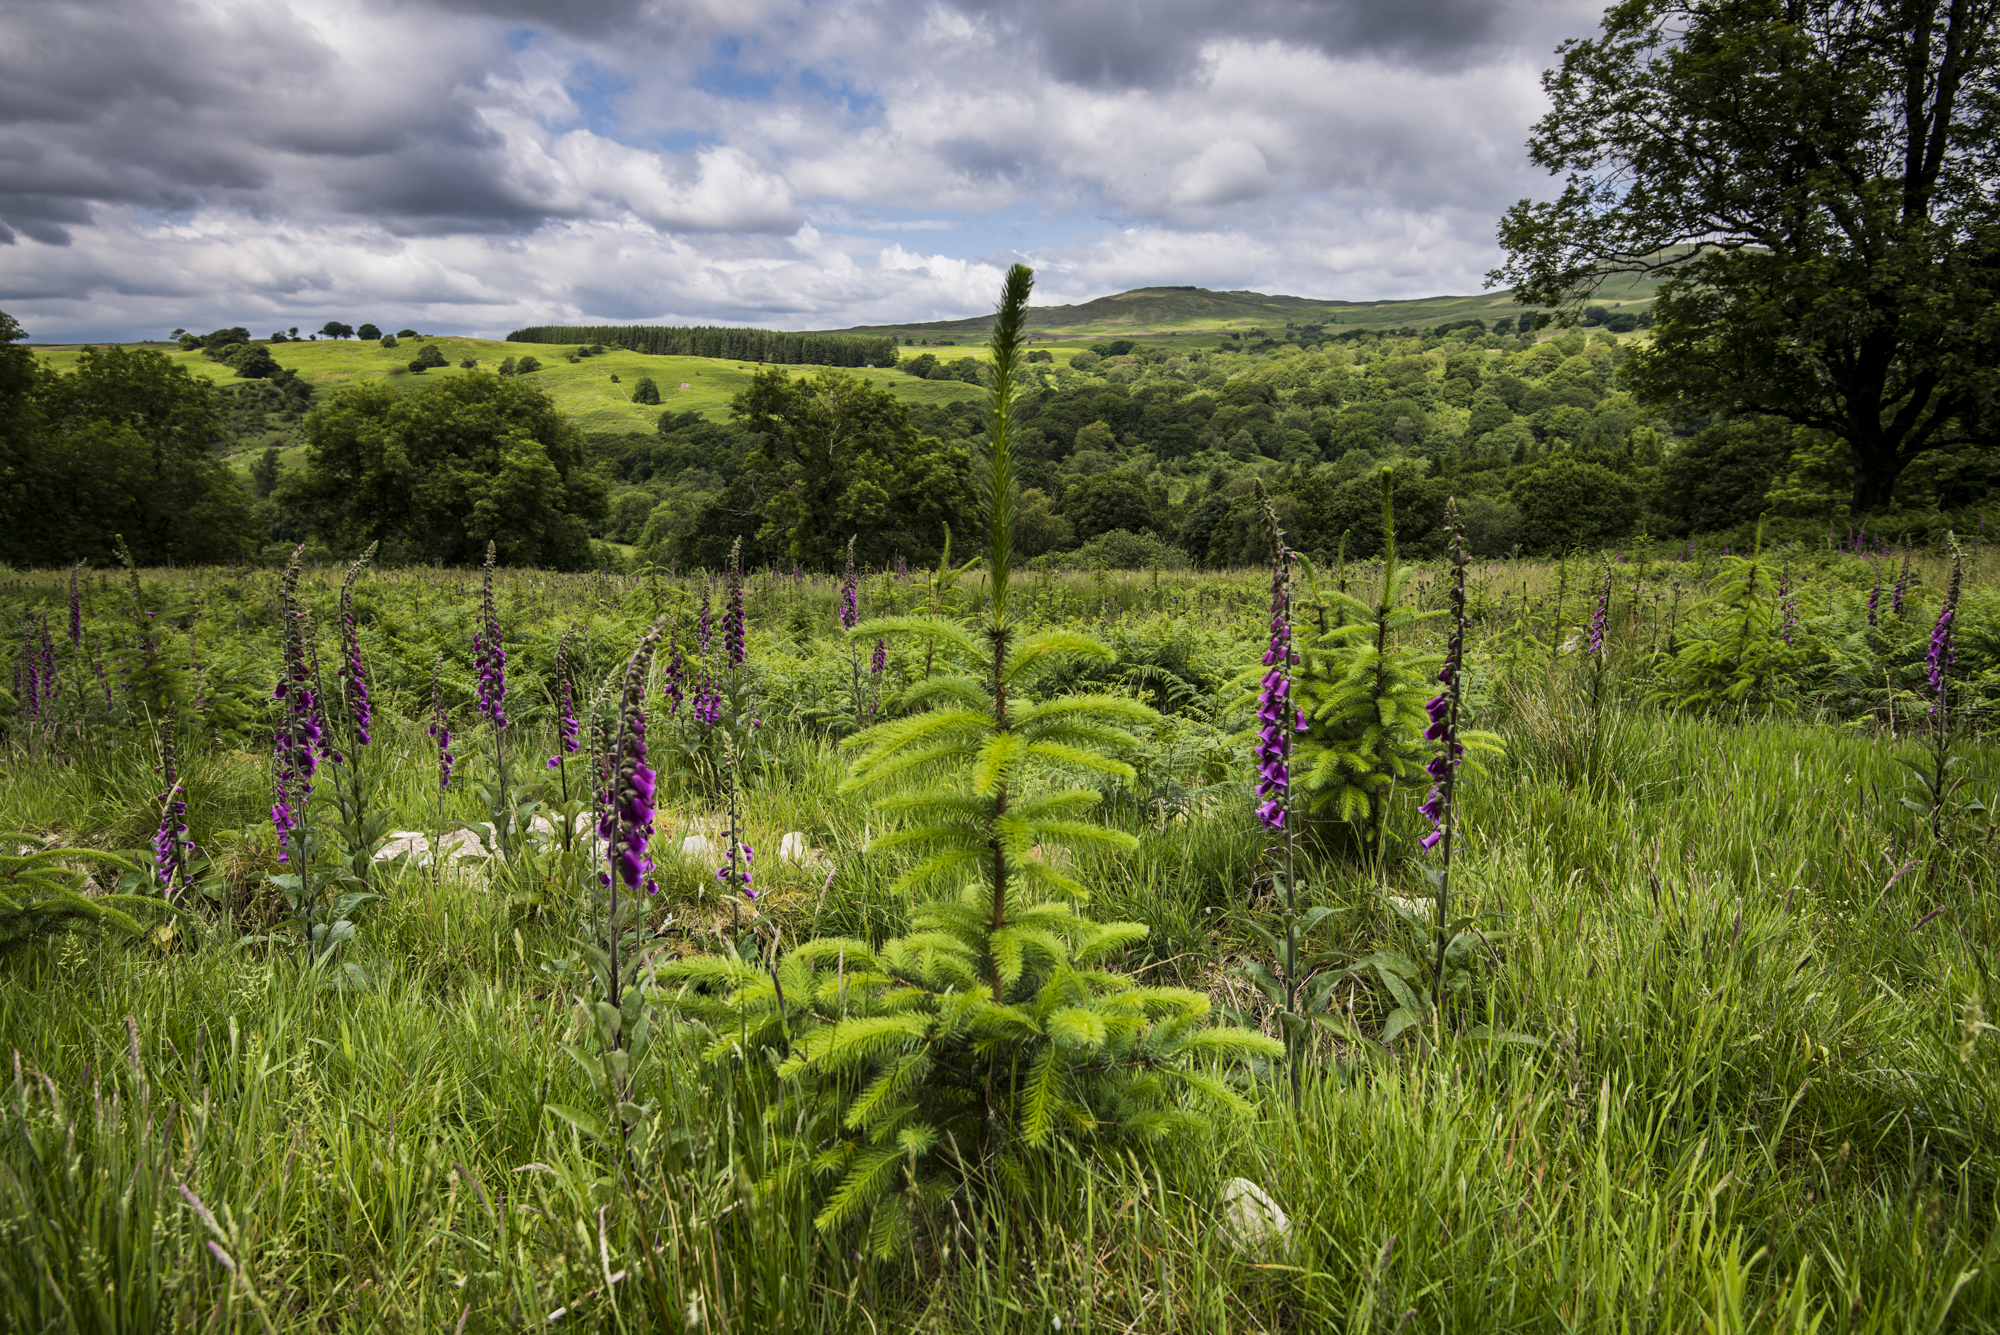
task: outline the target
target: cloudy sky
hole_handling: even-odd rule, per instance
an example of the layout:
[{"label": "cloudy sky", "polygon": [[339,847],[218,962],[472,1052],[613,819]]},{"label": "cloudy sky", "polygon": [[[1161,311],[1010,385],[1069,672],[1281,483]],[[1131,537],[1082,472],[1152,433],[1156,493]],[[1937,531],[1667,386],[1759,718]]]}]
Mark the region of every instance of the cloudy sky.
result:
[{"label": "cloudy sky", "polygon": [[1582,0],[439,0],[0,0],[0,304],[40,340],[163,336],[173,327],[315,328],[328,319],[491,335],[525,323],[674,321],[808,328],[961,316],[991,310],[1001,266],[1021,257],[1038,267],[1038,302],[1077,301],[1138,286],[1169,283],[1354,299],[1478,291],[1502,208],[1547,186],[1521,150],[1556,42],[1591,31],[1601,4]]}]

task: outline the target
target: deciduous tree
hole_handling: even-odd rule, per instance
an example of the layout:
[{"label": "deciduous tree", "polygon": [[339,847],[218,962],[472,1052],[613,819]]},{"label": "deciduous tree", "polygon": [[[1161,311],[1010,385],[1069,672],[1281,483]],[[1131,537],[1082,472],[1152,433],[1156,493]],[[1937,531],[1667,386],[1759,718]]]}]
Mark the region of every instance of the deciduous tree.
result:
[{"label": "deciduous tree", "polygon": [[1662,273],[1653,341],[1624,367],[1625,379],[1648,399],[1718,414],[1763,414],[1832,433],[1844,443],[1853,466],[1852,511],[1869,513],[1891,505],[1898,475],[1925,451],[1994,444],[2000,378],[2000,87],[1995,0],[1626,0],[1607,11],[1600,36],[1566,43],[1543,83],[1555,104],[1529,140],[1533,161],[1567,179],[1557,200],[1516,204],[1499,228],[1509,258],[1491,277],[1512,284],[1520,301],[1577,309],[1611,273]]}]

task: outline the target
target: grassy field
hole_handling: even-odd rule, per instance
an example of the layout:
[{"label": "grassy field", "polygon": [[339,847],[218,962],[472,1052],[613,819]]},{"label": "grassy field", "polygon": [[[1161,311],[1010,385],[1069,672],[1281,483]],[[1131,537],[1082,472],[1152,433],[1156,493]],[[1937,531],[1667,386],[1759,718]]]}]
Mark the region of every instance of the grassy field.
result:
[{"label": "grassy field", "polygon": [[[274,571],[147,571],[154,625],[196,658],[181,735],[192,838],[209,860],[190,915],[139,941],[82,932],[14,946],[0,961],[0,1041],[12,1052],[0,1160],[0,1324],[18,1330],[1036,1332],[2000,1330],[2000,987],[1996,987],[1995,750],[1972,714],[1954,743],[1966,780],[1937,828],[1900,762],[1926,763],[1922,658],[1946,570],[1923,556],[1904,612],[1862,624],[1870,570],[1857,558],[1792,554],[1797,691],[1782,710],[1669,710],[1650,697],[1719,611],[1697,607],[1735,568],[1715,558],[1616,565],[1604,658],[1561,647],[1586,635],[1599,570],[1499,563],[1473,572],[1472,709],[1505,749],[1468,782],[1453,883],[1469,940],[1449,1001],[1385,1044],[1400,998],[1383,962],[1429,949],[1417,790],[1398,793],[1379,864],[1323,817],[1300,840],[1306,903],[1328,911],[1306,940],[1304,968],[1331,988],[1335,1022],[1314,1031],[1296,1101],[1281,1069],[1242,1081],[1244,1118],[1157,1145],[1075,1134],[1018,1179],[969,1185],[888,1261],[866,1261],[857,1235],[815,1230],[813,1185],[763,1186],[789,1115],[763,1062],[664,1009],[633,1087],[651,1147],[635,1172],[552,1110],[593,1097],[567,1045],[589,1047],[588,900],[546,860],[472,859],[449,872],[385,862],[339,956],[313,965],[291,943],[268,816]],[[1142,692],[1165,711],[1096,817],[1136,837],[1135,851],[1077,860],[1092,917],[1147,925],[1118,967],[1205,993],[1220,1012],[1276,1032],[1245,965],[1276,962],[1255,929],[1278,930],[1270,838],[1252,816],[1246,697],[1266,635],[1265,572],[1021,576],[1027,622],[1093,632],[1114,648],[1111,665],[1049,688]],[[845,932],[879,942],[909,920],[883,816],[843,790],[838,711],[857,670],[834,625],[838,583],[756,572],[748,579],[749,669],[765,723],[741,793],[764,893],[733,903],[683,838],[715,835],[726,808],[703,729],[648,697],[662,788],[643,946],[664,961]],[[360,576],[361,637],[375,681],[377,798],[405,830],[484,820],[491,737],[467,712],[475,573],[413,569]],[[142,848],[159,819],[151,730],[128,704],[101,717],[94,674],[61,643],[58,699],[83,703],[40,724],[9,716],[0,828],[96,848]],[[550,666],[565,626],[581,681],[600,682],[663,610],[690,656],[703,581],[510,572],[498,581],[518,750],[535,762],[556,750]],[[1970,561],[1960,669],[1967,705],[1985,709],[2000,625],[1990,553]],[[1232,1243],[1222,1191],[1237,1176],[1266,1189],[1291,1225],[1262,1246]],[[84,651],[132,648],[125,586],[98,576],[83,582]],[[433,655],[443,654],[461,769],[441,800],[425,720]],[[63,618],[60,574],[15,576],[0,592],[10,622],[32,607]],[[920,583],[881,573],[861,581],[863,614],[903,613],[930,600]],[[926,670],[922,648],[894,649],[882,680],[889,705]],[[340,571],[307,571],[304,597],[331,626]],[[983,593],[974,574],[944,604],[970,619]],[[815,851],[803,862],[774,856],[793,830]],[[1437,569],[1418,572],[1421,605],[1443,598]],[[1364,596],[1380,570],[1348,569]]]},{"label": "grassy field", "polygon": [[[415,375],[407,368],[419,345],[415,339],[402,340],[395,349],[355,340],[326,340],[268,345],[275,358],[323,392],[363,380],[384,379],[396,386],[414,388],[433,379],[465,374],[458,363],[475,358],[482,369],[493,370],[504,357],[534,355],[543,365],[530,379],[551,394],[570,418],[588,431],[651,431],[661,411],[699,412],[718,420],[727,419],[729,397],[747,385],[756,365],[708,358],[652,356],[614,349],[571,365],[566,359],[571,347],[440,336],[431,340],[451,365]],[[909,402],[948,402],[978,398],[981,391],[964,383],[920,380],[894,370],[855,368],[853,373],[883,386]],[[233,370],[199,352],[183,352],[173,345],[149,344],[197,375],[224,384],[238,382]],[[662,403],[657,409],[631,403],[630,394],[638,379],[650,375],[661,389]],[[79,348],[35,348],[37,356],[59,371],[74,365]],[[969,347],[963,355],[982,355]]]}]

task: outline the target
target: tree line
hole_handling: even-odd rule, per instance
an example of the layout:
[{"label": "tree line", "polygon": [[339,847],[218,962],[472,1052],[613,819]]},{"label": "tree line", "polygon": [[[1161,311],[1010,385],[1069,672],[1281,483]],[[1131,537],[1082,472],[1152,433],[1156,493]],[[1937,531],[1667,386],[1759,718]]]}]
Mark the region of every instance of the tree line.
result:
[{"label": "tree line", "polygon": [[884,336],[800,333],[736,327],[635,325],[631,326],[540,326],[514,330],[505,337],[507,342],[602,344],[653,355],[694,356],[784,365],[861,366],[894,367],[898,355],[895,339]]}]

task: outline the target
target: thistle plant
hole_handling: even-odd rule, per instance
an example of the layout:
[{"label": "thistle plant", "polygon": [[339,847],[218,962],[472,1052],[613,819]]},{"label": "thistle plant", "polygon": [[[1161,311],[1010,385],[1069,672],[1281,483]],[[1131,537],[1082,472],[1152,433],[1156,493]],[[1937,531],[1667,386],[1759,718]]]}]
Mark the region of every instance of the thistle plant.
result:
[{"label": "thistle plant", "polygon": [[976,631],[939,616],[896,616],[857,624],[852,633],[932,640],[952,667],[911,689],[918,711],[880,723],[845,740],[854,757],[845,788],[883,790],[875,809],[907,823],[874,842],[873,850],[915,853],[898,890],[944,892],[912,906],[913,934],[875,946],[855,938],[811,941],[761,969],[738,957],[683,959],[659,971],[677,1009],[712,1028],[709,1058],[761,1067],[772,1048],[785,1094],[769,1114],[782,1156],[770,1184],[829,1182],[816,1222],[823,1232],[866,1226],[869,1251],[886,1257],[928,1208],[997,1176],[1011,1177],[1061,1139],[1159,1138],[1198,1122],[1177,1100],[1182,1090],[1223,1109],[1243,1109],[1241,1097],[1199,1063],[1278,1055],[1283,1047],[1252,1032],[1205,1028],[1206,997],[1183,989],[1140,986],[1108,965],[1147,930],[1138,924],[1094,924],[1075,910],[1085,888],[1052,849],[1126,852],[1136,840],[1085,818],[1100,794],[1060,782],[1080,770],[1129,781],[1134,771],[1119,755],[1157,715],[1133,698],[1096,695],[1033,696],[1039,674],[1066,658],[1111,659],[1102,643],[1066,630],[1022,635],[1009,594],[1015,505],[1014,396],[1031,272],[1012,267],[992,336],[993,362],[984,468],[990,595]]}]

